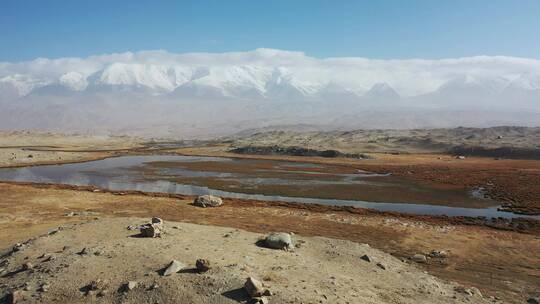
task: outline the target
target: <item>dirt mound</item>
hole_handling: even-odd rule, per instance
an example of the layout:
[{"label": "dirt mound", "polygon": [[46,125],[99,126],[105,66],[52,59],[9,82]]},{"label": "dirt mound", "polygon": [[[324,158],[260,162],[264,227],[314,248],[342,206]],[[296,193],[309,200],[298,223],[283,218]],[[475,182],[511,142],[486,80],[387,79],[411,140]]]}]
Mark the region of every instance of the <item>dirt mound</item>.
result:
[{"label": "dirt mound", "polygon": [[[255,245],[264,235],[228,228],[169,222],[165,222],[165,233],[159,238],[141,238],[137,230],[128,230],[127,227],[144,223],[149,219],[131,218],[97,220],[63,228],[33,239],[9,251],[0,261],[4,270],[0,280],[0,290],[4,296],[15,290],[18,298],[23,297],[30,303],[83,303],[87,302],[158,303],[241,303],[250,301],[244,285],[249,276],[262,281],[270,303],[488,303],[475,288],[464,288],[456,284],[445,282],[423,272],[412,262],[401,261],[368,245],[333,239],[293,235],[296,246],[290,251],[269,249]],[[162,272],[174,259],[187,266],[176,273],[162,277]],[[210,266],[209,270],[201,273],[195,267],[196,259],[205,259]],[[361,259],[366,254],[371,260]]]}]

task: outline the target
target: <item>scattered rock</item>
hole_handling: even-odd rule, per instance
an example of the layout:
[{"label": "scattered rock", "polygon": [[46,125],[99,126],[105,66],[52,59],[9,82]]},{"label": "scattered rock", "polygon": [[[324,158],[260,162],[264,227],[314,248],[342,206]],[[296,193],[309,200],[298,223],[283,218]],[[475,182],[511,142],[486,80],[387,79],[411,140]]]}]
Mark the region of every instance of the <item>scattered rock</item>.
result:
[{"label": "scattered rock", "polygon": [[529,304],[540,304],[540,298],[538,298],[532,297],[528,299],[527,302]]},{"label": "scattered rock", "polygon": [[252,303],[259,304],[268,304],[269,302],[268,298],[263,296],[263,297],[254,298]]},{"label": "scattered rock", "polygon": [[265,245],[270,248],[274,249],[278,249],[289,250],[293,248],[293,243],[291,235],[287,233],[273,233],[269,235],[268,235],[265,240]]},{"label": "scattered rock", "polygon": [[181,270],[185,268],[185,265],[178,261],[176,260],[174,260],[170,262],[170,263],[167,267],[163,272],[162,275],[164,276],[168,276]]},{"label": "scattered rock", "polygon": [[461,160],[463,160],[467,157],[460,155],[458,156],[457,156],[454,158]]},{"label": "scattered rock", "polygon": [[28,270],[33,269],[33,265],[29,262],[27,262],[22,265],[22,270],[24,271]]},{"label": "scattered rock", "polygon": [[360,257],[361,259],[368,262],[372,262],[372,258],[371,257],[367,255],[364,255]]},{"label": "scattered rock", "polygon": [[252,277],[248,277],[244,285],[244,288],[250,297],[251,298],[253,298],[262,297],[265,291],[262,282]]},{"label": "scattered rock", "polygon": [[146,237],[156,238],[157,237],[161,237],[162,227],[160,224],[150,223],[144,225],[140,227],[140,230],[141,236]]},{"label": "scattered rock", "polygon": [[126,291],[130,291],[136,288],[138,284],[138,282],[134,281],[131,281],[127,282],[124,286],[124,290]]},{"label": "scattered rock", "polygon": [[479,289],[475,287],[470,287],[469,289],[471,294],[474,296],[480,297],[484,297],[483,296]]},{"label": "scattered rock", "polygon": [[23,250],[25,245],[20,243],[16,243],[12,248],[12,249],[13,252],[17,252]]},{"label": "scattered rock", "polygon": [[472,296],[483,297],[483,296],[479,290],[478,288],[474,287],[466,288],[462,286],[458,286],[454,288],[454,291],[460,293],[464,294],[468,296]]},{"label": "scattered rock", "polygon": [[204,259],[197,259],[196,262],[196,267],[198,272],[200,273],[208,271],[210,268],[210,263],[208,260]]},{"label": "scattered rock", "polygon": [[109,281],[107,280],[98,279],[93,281],[89,284],[89,289],[92,290],[98,290],[102,291],[108,289],[109,285]]},{"label": "scattered rock", "polygon": [[427,263],[427,257],[425,255],[421,254],[416,254],[411,257],[412,262],[413,261],[419,263]]},{"label": "scattered rock", "polygon": [[442,250],[432,250],[428,255],[429,257],[436,258],[445,258],[449,255],[448,254],[446,251]]},{"label": "scattered rock", "polygon": [[49,284],[45,283],[41,285],[39,291],[43,292],[47,292],[49,290],[50,286]]},{"label": "scattered rock", "polygon": [[89,248],[88,250],[87,247],[84,247],[81,251],[76,254],[83,255],[88,255],[90,252]]},{"label": "scattered rock", "polygon": [[152,217],[151,222],[153,224],[158,224],[162,226],[163,226],[164,223],[162,219],[157,217]]},{"label": "scattered rock", "polygon": [[222,205],[223,203],[222,199],[219,197],[211,195],[201,195],[203,196],[199,196],[194,200],[193,204],[196,206],[199,206],[204,208],[209,207],[217,207]]},{"label": "scattered rock", "polygon": [[56,260],[56,257],[52,255],[46,255],[44,260],[42,261],[44,262],[48,262]]},{"label": "scattered rock", "polygon": [[18,303],[24,300],[24,296],[22,291],[18,290],[17,290],[10,293],[6,296],[7,303],[12,304]]},{"label": "scattered rock", "polygon": [[384,270],[386,270],[386,266],[383,264],[379,262],[380,263],[378,263],[375,265]]}]

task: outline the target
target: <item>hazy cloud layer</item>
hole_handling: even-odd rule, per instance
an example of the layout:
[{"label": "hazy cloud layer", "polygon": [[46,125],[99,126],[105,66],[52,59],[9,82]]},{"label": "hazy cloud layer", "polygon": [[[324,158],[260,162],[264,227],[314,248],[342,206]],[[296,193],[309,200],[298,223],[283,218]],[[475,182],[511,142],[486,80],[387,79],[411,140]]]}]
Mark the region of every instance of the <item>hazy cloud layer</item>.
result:
[{"label": "hazy cloud layer", "polygon": [[511,125],[538,125],[540,121],[540,60],[499,56],[495,57],[483,56],[435,60],[378,60],[363,58],[312,58],[303,53],[268,49],[259,49],[247,52],[174,54],[164,51],[151,51],[103,55],[80,58],[38,59],[26,62],[0,63],[0,128],[18,129],[29,128],[68,131],[94,131],[151,135],[177,135],[188,136],[226,134],[248,128],[284,124],[305,124],[344,128],[397,128]]},{"label": "hazy cloud layer", "polygon": [[0,63],[0,81],[12,84],[19,89],[23,96],[34,89],[47,84],[62,84],[76,90],[83,90],[91,82],[113,85],[136,85],[170,92],[189,81],[199,79],[198,82],[221,89],[225,86],[240,85],[253,86],[264,93],[264,87],[277,70],[283,79],[307,94],[312,93],[329,84],[337,85],[356,94],[362,94],[378,83],[386,83],[402,97],[420,95],[435,91],[445,84],[457,81],[502,90],[509,84],[524,89],[540,89],[540,60],[499,56],[495,57],[481,56],[464,58],[433,60],[378,60],[363,58],[331,58],[319,59],[307,56],[303,53],[268,49],[259,49],[247,52],[174,54],[164,51],[148,51],[94,56],[83,58],[36,59],[32,61],[13,63]]}]

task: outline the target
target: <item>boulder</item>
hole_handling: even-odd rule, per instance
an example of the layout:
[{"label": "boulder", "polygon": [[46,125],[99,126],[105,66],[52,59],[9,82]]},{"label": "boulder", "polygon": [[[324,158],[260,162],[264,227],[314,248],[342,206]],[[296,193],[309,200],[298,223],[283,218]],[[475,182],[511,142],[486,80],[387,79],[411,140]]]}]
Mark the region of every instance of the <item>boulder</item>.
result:
[{"label": "boulder", "polygon": [[199,196],[194,200],[193,204],[204,208],[209,207],[217,207],[222,205],[223,203],[222,199],[219,197],[211,195],[201,195],[203,196]]},{"label": "boulder", "polygon": [[172,260],[167,267],[163,272],[162,275],[164,276],[168,276],[174,273],[176,273],[185,268],[185,265],[180,262],[176,260]]},{"label": "boulder", "polygon": [[287,233],[272,233],[265,238],[265,244],[268,248],[277,249],[288,250],[292,249],[294,245],[292,239],[291,235]]},{"label": "boulder", "polygon": [[208,260],[204,259],[197,259],[196,262],[196,268],[199,273],[205,272],[209,270],[210,268],[210,263]]},{"label": "boulder", "polygon": [[244,288],[248,295],[252,298],[262,297],[265,292],[262,282],[252,277],[248,277],[244,285]]},{"label": "boulder", "polygon": [[416,254],[411,257],[412,262],[413,261],[419,263],[427,263],[427,257],[425,255],[421,254]]},{"label": "boulder", "polygon": [[[150,223],[145,224],[139,227],[141,235],[141,236],[145,237],[149,237],[153,238],[160,237],[164,230],[164,223],[162,219],[157,217],[153,217]],[[128,228],[129,230],[129,225]]]}]

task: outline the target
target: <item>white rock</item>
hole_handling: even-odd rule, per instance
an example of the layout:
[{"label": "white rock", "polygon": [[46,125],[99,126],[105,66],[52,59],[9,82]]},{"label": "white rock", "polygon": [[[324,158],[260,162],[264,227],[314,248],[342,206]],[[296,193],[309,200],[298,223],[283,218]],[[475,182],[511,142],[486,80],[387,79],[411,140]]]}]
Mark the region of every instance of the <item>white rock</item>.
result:
[{"label": "white rock", "polygon": [[193,204],[204,208],[207,207],[217,207],[222,205],[223,203],[222,199],[219,197],[211,195],[201,195],[203,196],[199,196],[195,199]]},{"label": "white rock", "polygon": [[170,263],[164,271],[162,275],[164,276],[168,276],[181,270],[185,268],[186,266],[182,263],[176,260],[174,260],[170,262]]}]

